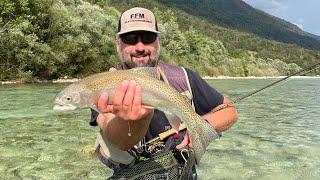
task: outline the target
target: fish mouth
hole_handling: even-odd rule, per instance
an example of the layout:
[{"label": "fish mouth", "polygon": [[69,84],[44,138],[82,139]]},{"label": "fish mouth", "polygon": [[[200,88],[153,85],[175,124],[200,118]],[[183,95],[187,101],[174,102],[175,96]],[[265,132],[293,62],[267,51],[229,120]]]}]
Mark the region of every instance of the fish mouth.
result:
[{"label": "fish mouth", "polygon": [[76,106],[68,105],[69,106],[65,105],[55,104],[53,108],[53,111],[57,112],[61,112],[72,111],[76,110],[77,108]]}]

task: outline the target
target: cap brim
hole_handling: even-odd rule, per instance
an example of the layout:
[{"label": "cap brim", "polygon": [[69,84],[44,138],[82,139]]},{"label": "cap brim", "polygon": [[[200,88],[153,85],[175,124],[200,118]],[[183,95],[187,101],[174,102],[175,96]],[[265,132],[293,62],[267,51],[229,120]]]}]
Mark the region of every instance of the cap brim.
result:
[{"label": "cap brim", "polygon": [[160,32],[153,29],[144,28],[138,27],[131,27],[133,28],[129,28],[123,31],[117,33],[117,35],[125,34],[126,33],[136,31],[146,31],[155,33],[159,34]]}]

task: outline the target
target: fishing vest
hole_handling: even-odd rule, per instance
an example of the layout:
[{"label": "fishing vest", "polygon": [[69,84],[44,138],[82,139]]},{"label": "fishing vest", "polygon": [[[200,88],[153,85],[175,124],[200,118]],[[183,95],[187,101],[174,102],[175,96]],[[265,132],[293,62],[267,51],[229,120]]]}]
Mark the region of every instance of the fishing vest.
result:
[{"label": "fishing vest", "polygon": [[193,108],[194,109],[192,90],[190,85],[188,76],[186,70],[182,67],[175,66],[164,62],[163,61],[159,61],[158,66],[159,67],[161,71],[159,72],[161,73],[160,80],[162,80],[166,83],[175,88],[178,92],[184,96],[188,97],[189,101]]}]

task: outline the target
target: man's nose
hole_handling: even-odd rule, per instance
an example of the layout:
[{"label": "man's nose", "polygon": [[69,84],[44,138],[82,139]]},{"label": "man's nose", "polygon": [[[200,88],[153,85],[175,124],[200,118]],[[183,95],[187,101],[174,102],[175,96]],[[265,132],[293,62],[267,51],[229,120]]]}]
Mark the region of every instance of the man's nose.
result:
[{"label": "man's nose", "polygon": [[143,44],[141,40],[139,37],[138,41],[135,46],[136,51],[140,52],[144,52],[145,51],[145,47],[144,42]]}]

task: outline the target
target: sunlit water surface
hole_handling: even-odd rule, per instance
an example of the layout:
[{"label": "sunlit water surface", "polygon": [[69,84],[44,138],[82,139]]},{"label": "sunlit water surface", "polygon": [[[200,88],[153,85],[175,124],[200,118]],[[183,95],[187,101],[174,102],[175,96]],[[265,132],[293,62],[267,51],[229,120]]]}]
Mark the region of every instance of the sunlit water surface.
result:
[{"label": "sunlit water surface", "polygon": [[[199,179],[320,179],[320,79],[291,79],[284,83],[237,103],[239,114],[238,122],[228,131],[224,133],[221,139],[211,143],[198,168]],[[98,128],[87,125],[90,113],[87,109],[74,114],[55,114],[52,110],[54,96],[67,84],[40,84],[35,85],[0,85],[0,179],[102,179],[112,173],[109,169],[105,168],[93,154],[93,146]],[[236,99],[265,85],[276,79],[258,80],[242,79],[244,80],[209,80],[208,82],[218,90],[232,99]]]}]

